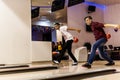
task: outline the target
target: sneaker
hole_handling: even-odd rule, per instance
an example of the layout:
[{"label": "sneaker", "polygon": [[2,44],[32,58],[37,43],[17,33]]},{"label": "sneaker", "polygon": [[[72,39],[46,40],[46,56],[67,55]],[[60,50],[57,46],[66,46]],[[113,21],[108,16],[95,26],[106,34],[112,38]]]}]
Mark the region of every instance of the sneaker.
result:
[{"label": "sneaker", "polygon": [[52,61],[56,64],[59,64],[59,61],[55,60]]},{"label": "sneaker", "polygon": [[115,65],[115,63],[114,62],[110,62],[104,65],[109,66]]},{"label": "sneaker", "polygon": [[88,63],[86,63],[82,65],[82,67],[91,68],[91,65]]},{"label": "sneaker", "polygon": [[74,62],[73,64],[72,62],[72,66],[74,66],[78,65],[78,62]]}]

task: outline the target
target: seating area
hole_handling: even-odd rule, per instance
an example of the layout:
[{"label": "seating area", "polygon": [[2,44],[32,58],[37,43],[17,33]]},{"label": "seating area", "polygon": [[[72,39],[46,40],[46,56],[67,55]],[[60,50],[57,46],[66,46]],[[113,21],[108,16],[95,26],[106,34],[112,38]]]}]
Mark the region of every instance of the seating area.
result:
[{"label": "seating area", "polygon": [[105,45],[106,48],[105,49],[106,51],[110,56],[113,60],[120,60],[120,46],[116,46],[110,45],[106,46],[108,45]]},{"label": "seating area", "polygon": [[[79,47],[74,50],[74,54],[77,60],[80,62],[84,62],[87,61],[88,57],[90,53],[90,48],[88,48],[92,46],[87,43],[87,46]],[[113,45],[108,45],[108,46],[106,45],[104,46],[105,51],[108,53],[108,54],[113,60],[120,60],[120,47],[115,47]],[[98,50],[96,50],[96,56],[95,56],[95,60],[104,60],[101,55],[100,55]],[[56,57],[58,57],[59,54],[59,52],[53,52],[53,56],[54,58],[53,59],[56,59]],[[66,55],[63,57],[63,60],[68,60],[69,59],[69,56]],[[88,46],[90,46],[88,47]],[[55,53],[55,54],[54,53]]]}]

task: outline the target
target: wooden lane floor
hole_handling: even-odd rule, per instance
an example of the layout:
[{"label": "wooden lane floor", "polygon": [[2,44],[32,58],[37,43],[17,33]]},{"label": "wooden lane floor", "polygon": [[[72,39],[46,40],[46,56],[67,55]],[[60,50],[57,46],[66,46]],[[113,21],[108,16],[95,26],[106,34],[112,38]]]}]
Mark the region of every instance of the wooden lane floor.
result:
[{"label": "wooden lane floor", "polygon": [[[97,77],[90,74],[94,74],[94,73],[98,75],[96,76],[100,76],[103,74],[100,74],[103,73],[107,73],[107,74],[103,76],[110,75],[112,72],[113,76],[114,74],[118,74],[120,75],[119,73],[116,73],[117,71],[114,71],[117,69],[118,71],[119,63],[119,61],[117,62],[118,64],[117,64],[114,66],[108,67],[104,65],[107,62],[103,61],[96,61],[93,65],[91,69],[88,69],[81,66],[84,63],[80,63],[76,66],[71,66],[72,63],[67,61],[63,62],[61,63],[63,64],[60,64],[58,69],[49,70],[45,70],[39,71],[40,70],[34,71],[26,71],[20,72],[20,73],[16,71],[17,72],[10,73],[0,74],[0,80],[44,80],[48,79],[55,80],[80,80],[84,79],[84,80],[88,78],[88,76],[83,78],[81,77],[80,76],[80,75],[84,75],[88,74],[90,79],[92,80],[91,76],[92,77],[94,77],[92,78]],[[41,63],[35,63],[37,64],[33,64],[32,67],[36,67],[41,65]],[[41,66],[47,66],[52,65],[51,63],[47,63],[45,64]],[[102,72],[100,73],[99,74],[99,72]],[[56,66],[55,64],[54,66]],[[99,80],[98,78],[97,80]]]},{"label": "wooden lane floor", "polygon": [[58,66],[54,65],[41,65],[33,66],[30,64],[20,64],[22,65],[18,64],[19,65],[15,64],[17,65],[8,65],[0,66],[0,74],[4,73],[8,73],[9,71],[9,73],[20,72],[26,72],[30,71],[28,72],[33,71],[38,71],[47,70],[58,69]]}]

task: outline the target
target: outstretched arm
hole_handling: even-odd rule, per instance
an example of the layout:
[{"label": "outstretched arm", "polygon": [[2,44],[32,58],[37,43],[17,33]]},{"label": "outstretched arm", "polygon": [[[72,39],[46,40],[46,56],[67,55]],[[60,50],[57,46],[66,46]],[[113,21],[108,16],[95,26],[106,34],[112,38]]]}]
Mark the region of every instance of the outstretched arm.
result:
[{"label": "outstretched arm", "polygon": [[69,30],[76,31],[80,33],[81,30],[79,29],[68,27],[67,30]]},{"label": "outstretched arm", "polygon": [[111,28],[109,27],[113,28],[117,28],[120,29],[120,25],[116,24],[104,24],[105,28]]}]

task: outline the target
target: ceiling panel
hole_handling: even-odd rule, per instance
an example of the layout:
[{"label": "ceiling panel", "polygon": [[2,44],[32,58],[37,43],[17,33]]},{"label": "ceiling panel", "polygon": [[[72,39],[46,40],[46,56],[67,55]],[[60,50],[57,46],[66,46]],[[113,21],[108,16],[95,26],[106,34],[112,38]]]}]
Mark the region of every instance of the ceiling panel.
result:
[{"label": "ceiling panel", "polygon": [[[32,6],[40,6],[40,14],[39,18],[43,16],[47,16],[45,17],[51,21],[54,21],[67,22],[67,8],[66,7],[63,9],[53,12],[51,12],[51,8],[52,2],[54,0],[32,0]],[[34,19],[32,20],[36,20],[38,19]]]},{"label": "ceiling panel", "polygon": [[32,0],[32,6],[51,6],[52,5],[52,1],[54,0]]},{"label": "ceiling panel", "polygon": [[[32,6],[42,6],[40,7],[44,6],[48,8],[40,8],[40,16],[46,16],[48,19],[53,20],[59,20],[65,22],[67,22],[67,8],[65,8],[61,10],[51,13],[51,11],[50,13],[51,9],[52,1],[54,0],[32,0]],[[120,4],[120,0],[84,0],[87,1],[94,2],[98,4],[109,5]]]},{"label": "ceiling panel", "polygon": [[[120,0],[84,0],[87,1],[94,2],[100,4],[109,5],[120,4]],[[51,6],[52,5],[52,1],[54,0],[32,0],[32,5],[35,6]]]}]

